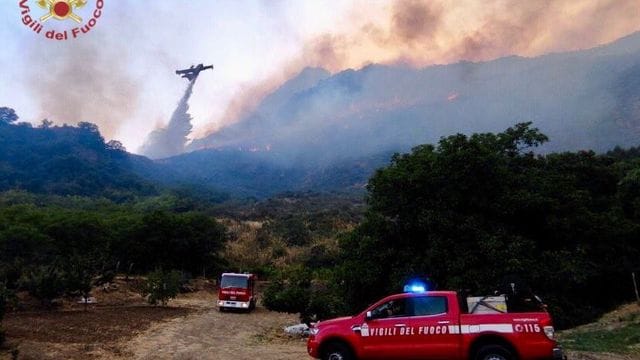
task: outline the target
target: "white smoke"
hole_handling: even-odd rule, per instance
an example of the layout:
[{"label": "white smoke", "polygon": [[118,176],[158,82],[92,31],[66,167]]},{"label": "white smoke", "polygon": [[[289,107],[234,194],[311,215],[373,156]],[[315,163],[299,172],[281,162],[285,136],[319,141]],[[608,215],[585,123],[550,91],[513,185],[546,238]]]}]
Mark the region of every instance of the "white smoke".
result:
[{"label": "white smoke", "polygon": [[193,92],[193,88],[197,78],[196,76],[189,84],[185,92],[173,114],[168,125],[164,128],[157,129],[150,133],[139,151],[148,157],[154,159],[160,159],[178,155],[184,152],[188,137],[192,129],[192,116],[188,113],[189,109],[188,102]]}]

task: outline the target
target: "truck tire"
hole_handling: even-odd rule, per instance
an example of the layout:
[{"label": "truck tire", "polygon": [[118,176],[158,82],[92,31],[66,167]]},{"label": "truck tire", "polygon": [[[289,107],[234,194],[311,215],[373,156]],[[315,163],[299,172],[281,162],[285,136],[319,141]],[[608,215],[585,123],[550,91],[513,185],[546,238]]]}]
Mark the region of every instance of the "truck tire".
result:
[{"label": "truck tire", "polygon": [[333,342],[326,345],[325,349],[323,349],[321,356],[321,360],[355,360],[355,356],[352,353],[350,349],[346,344],[339,342]]},{"label": "truck tire", "polygon": [[498,345],[485,345],[478,350],[474,359],[477,360],[516,360],[516,358],[509,350],[502,346]]}]

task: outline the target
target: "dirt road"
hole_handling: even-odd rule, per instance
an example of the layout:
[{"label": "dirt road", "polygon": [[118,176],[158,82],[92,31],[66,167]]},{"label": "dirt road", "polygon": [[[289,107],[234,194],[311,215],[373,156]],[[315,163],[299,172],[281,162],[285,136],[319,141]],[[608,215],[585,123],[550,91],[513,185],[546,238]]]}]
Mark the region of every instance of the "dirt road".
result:
[{"label": "dirt road", "polygon": [[281,335],[283,326],[297,323],[297,316],[269,312],[260,306],[251,314],[219,312],[210,301],[181,299],[177,301],[181,306],[196,307],[199,311],[188,316],[158,323],[126,343],[125,352],[133,354],[133,358],[142,360],[151,359],[170,359],[189,360],[193,359],[230,360],[251,360],[258,359],[265,360],[310,359],[306,353],[306,343],[300,339],[288,339]]},{"label": "dirt road", "polygon": [[110,306],[92,308],[87,311],[67,307],[64,311],[41,311],[9,313],[2,324],[8,335],[8,349],[0,349],[0,360],[11,359],[14,350],[20,360],[83,359],[116,360],[147,359],[165,359],[268,360],[310,359],[306,353],[306,342],[302,339],[286,337],[282,327],[298,323],[298,316],[271,312],[260,306],[250,314],[242,313],[219,312],[214,305],[217,297],[214,291],[210,289],[189,294],[182,294],[176,299],[171,301],[169,308],[156,308],[145,305],[142,298],[125,289],[128,285],[122,282],[119,296],[131,301],[118,305],[113,304],[123,302],[119,297],[115,302],[107,297],[113,294],[100,294],[100,299]]}]

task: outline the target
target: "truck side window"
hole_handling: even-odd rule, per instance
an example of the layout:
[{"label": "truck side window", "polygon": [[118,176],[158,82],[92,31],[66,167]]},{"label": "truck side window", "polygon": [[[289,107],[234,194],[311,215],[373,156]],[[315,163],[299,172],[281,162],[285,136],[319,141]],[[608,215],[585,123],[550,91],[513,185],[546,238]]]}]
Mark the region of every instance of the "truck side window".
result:
[{"label": "truck side window", "polygon": [[448,313],[447,298],[443,296],[421,296],[419,297],[412,297],[413,312],[413,316],[425,316],[443,314]]},{"label": "truck side window", "polygon": [[409,309],[406,298],[402,298],[389,301],[379,306],[372,311],[374,318],[383,318],[404,317],[411,316]]}]

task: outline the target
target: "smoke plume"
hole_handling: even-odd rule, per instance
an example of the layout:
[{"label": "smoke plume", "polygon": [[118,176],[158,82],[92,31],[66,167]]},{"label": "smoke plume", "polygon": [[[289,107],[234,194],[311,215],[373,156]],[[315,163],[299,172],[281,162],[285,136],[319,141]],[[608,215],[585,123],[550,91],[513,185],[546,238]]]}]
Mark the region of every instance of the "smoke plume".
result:
[{"label": "smoke plume", "polygon": [[590,0],[586,1],[558,0],[525,1],[519,0],[462,0],[458,1],[438,0],[395,0],[383,6],[378,6],[368,1],[358,2],[346,24],[352,24],[349,28],[319,35],[307,40],[299,55],[272,77],[242,89],[221,119],[211,119],[216,124],[197,132],[211,134],[242,119],[254,110],[261,99],[306,67],[320,67],[335,73],[347,69],[358,69],[373,63],[406,65],[418,68],[436,64],[454,63],[462,60],[475,61],[486,61],[509,55],[532,57],[551,52],[569,51],[589,48],[610,42],[640,29],[637,19],[640,12],[640,3],[636,0]]},{"label": "smoke plume", "polygon": [[192,128],[191,122],[192,118],[188,112],[189,108],[188,102],[193,92],[193,88],[197,78],[196,76],[189,84],[184,93],[167,126],[164,128],[157,129],[150,133],[140,151],[143,154],[153,159],[159,159],[169,157],[183,153],[188,140],[188,136],[191,132]]},{"label": "smoke plume", "polygon": [[[40,107],[40,118],[50,120],[57,124],[67,123],[72,124],[85,121],[97,124],[102,134],[108,139],[112,138],[122,123],[128,119],[137,107],[139,90],[135,80],[127,72],[127,57],[122,49],[101,47],[99,39],[93,42],[79,41],[55,47],[35,45],[28,49],[30,66],[27,75],[29,80],[26,84],[28,90]],[[100,34],[92,34],[98,38]]]}]

